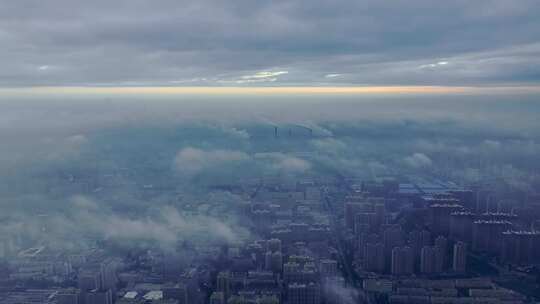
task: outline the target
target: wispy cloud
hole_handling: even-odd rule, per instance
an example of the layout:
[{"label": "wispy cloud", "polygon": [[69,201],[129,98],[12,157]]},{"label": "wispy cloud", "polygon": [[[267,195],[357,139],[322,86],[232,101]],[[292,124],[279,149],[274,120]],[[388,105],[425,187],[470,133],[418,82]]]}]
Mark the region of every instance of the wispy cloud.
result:
[{"label": "wispy cloud", "polygon": [[422,66],[418,67],[422,69],[429,68],[435,68],[445,66],[449,64],[449,62],[447,61],[441,61],[434,63],[420,65]]},{"label": "wispy cloud", "polygon": [[261,71],[263,72],[258,72],[252,75],[246,75],[241,77],[241,79],[249,80],[250,79],[263,79],[274,78],[277,76],[281,75],[288,74],[288,71],[277,71],[273,72],[269,71]]}]

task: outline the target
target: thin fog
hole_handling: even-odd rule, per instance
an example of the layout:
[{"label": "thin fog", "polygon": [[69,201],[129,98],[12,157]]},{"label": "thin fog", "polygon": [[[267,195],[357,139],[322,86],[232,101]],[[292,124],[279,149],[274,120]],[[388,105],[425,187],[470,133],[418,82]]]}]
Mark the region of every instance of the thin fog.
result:
[{"label": "thin fog", "polygon": [[361,178],[396,176],[406,177],[419,172],[426,176],[449,178],[459,184],[470,185],[486,180],[497,185],[499,198],[518,193],[523,196],[540,187],[540,121],[540,105],[530,96],[413,96],[397,97],[312,96],[252,98],[248,96],[220,98],[196,96],[152,98],[119,96],[86,98],[64,96],[48,100],[26,99],[3,100],[0,116],[0,183],[1,235],[23,244],[40,243],[73,250],[89,247],[96,242],[104,242],[117,249],[158,245],[165,249],[172,249],[181,241],[194,246],[237,242],[255,237],[245,227],[244,214],[251,198],[234,188],[239,184],[255,189],[261,179],[293,182],[299,177],[318,177],[333,178],[344,175]]}]

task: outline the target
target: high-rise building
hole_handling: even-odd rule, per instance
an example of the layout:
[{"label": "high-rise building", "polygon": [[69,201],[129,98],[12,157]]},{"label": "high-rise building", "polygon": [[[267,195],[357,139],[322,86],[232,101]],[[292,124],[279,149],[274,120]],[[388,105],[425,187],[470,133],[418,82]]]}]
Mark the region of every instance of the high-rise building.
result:
[{"label": "high-rise building", "polygon": [[116,271],[116,263],[113,261],[106,261],[100,264],[100,272],[101,288],[105,290],[110,289],[114,295],[116,292],[116,286],[117,282]]},{"label": "high-rise building", "polygon": [[338,275],[337,262],[336,260],[326,259],[324,259],[320,261],[319,267],[319,271],[322,277],[332,277]]},{"label": "high-rise building", "polygon": [[65,289],[58,291],[58,292],[55,297],[56,301],[57,304],[81,304],[82,302],[81,293],[79,289],[72,288],[70,289]]},{"label": "high-rise building", "polygon": [[515,264],[521,264],[523,265],[540,262],[540,258],[538,254],[540,250],[540,232],[536,231],[506,231],[502,233],[502,240],[500,257],[503,262]]},{"label": "high-rise building", "polygon": [[414,253],[414,254],[417,258],[415,260],[419,261],[421,250],[424,246],[430,246],[431,244],[431,234],[429,231],[425,230],[414,230],[409,233],[408,239],[409,245],[412,249]]},{"label": "high-rise building", "polygon": [[224,296],[225,301],[227,301],[227,300],[230,295],[231,284],[230,273],[228,272],[219,272],[217,276],[217,291],[222,292]]},{"label": "high-rise building", "polygon": [[301,269],[301,265],[299,263],[293,262],[288,262],[283,265],[283,276],[286,283],[293,282],[297,281],[297,276]]},{"label": "high-rise building", "polygon": [[472,251],[478,251],[485,252],[493,254],[499,254],[501,245],[502,233],[511,229],[512,224],[508,221],[489,220],[489,221],[482,220],[478,220],[473,223],[473,232]]},{"label": "high-rise building", "polygon": [[99,291],[101,290],[93,290],[86,293],[85,300],[85,304],[113,304],[112,292],[109,288],[109,290]]},{"label": "high-rise building", "polygon": [[414,256],[413,252],[411,248],[407,246],[403,247],[396,247],[392,250],[391,261],[391,273],[394,275],[411,275],[414,271]]},{"label": "high-rise building", "polygon": [[438,273],[442,272],[441,265],[442,255],[440,250],[435,246],[426,246],[422,248],[421,253],[420,272],[424,274],[431,274]]},{"label": "high-rise building", "polygon": [[471,242],[472,238],[473,224],[476,218],[476,214],[466,211],[459,211],[457,212],[453,212],[450,216],[450,236],[454,239],[461,240],[465,242]]},{"label": "high-rise building", "polygon": [[320,285],[312,282],[311,283],[303,284],[293,283],[288,285],[288,304],[320,304],[320,295],[321,291],[320,289]]},{"label": "high-rise building", "polygon": [[391,225],[384,230],[384,236],[383,234],[384,240],[385,253],[388,257],[389,256],[391,255],[391,251],[396,247],[400,247],[404,245],[405,243],[404,233],[402,229],[401,225]]},{"label": "high-rise building", "polygon": [[354,202],[345,202],[344,207],[345,227],[351,230],[352,231],[354,231],[354,223],[356,214],[362,212],[373,212],[371,205],[371,204],[366,203]]},{"label": "high-rise building", "polygon": [[272,252],[281,251],[282,249],[282,244],[280,239],[275,239],[275,238],[267,241],[268,250]]},{"label": "high-rise building", "polygon": [[447,268],[448,260],[448,242],[446,237],[442,236],[438,236],[435,240],[435,246],[439,251],[440,257],[437,261],[437,270],[442,271]]},{"label": "high-rise building", "polygon": [[354,231],[355,235],[358,235],[363,232],[374,231],[375,231],[376,214],[371,212],[360,212],[355,214],[354,219]]},{"label": "high-rise building", "polygon": [[225,297],[223,292],[213,292],[210,297],[210,304],[225,304]]},{"label": "high-rise building", "polygon": [[378,272],[380,273],[384,272],[385,268],[385,254],[384,245],[381,243],[371,243],[366,245],[364,257],[364,268],[368,271]]},{"label": "high-rise building", "polygon": [[227,300],[227,304],[246,304],[248,303],[245,297],[240,295],[233,295]]},{"label": "high-rise building", "polygon": [[360,234],[358,241],[358,257],[363,258],[364,258],[366,247],[366,245],[370,243],[374,244],[375,243],[380,242],[380,236],[377,234],[373,233],[371,234],[367,232],[364,232]]},{"label": "high-rise building", "polygon": [[187,304],[188,302],[188,293],[187,288],[185,284],[178,284],[174,285],[170,284],[172,285],[164,285],[162,289],[163,297],[164,300],[173,299],[178,301],[178,304]]},{"label": "high-rise building", "polygon": [[462,273],[466,272],[466,268],[467,250],[466,244],[463,242],[459,241],[454,244],[453,251],[453,263],[452,268],[454,272]]},{"label": "high-rise building", "polygon": [[437,203],[430,206],[430,220],[432,229],[434,233],[442,235],[448,235],[450,228],[450,218],[452,213],[460,211],[464,208],[461,205],[453,203],[445,203],[441,204]]},{"label": "high-rise building", "polygon": [[275,295],[266,295],[259,297],[256,299],[255,304],[279,304],[280,302],[279,298]]},{"label": "high-rise building", "polygon": [[333,277],[329,277],[324,280],[323,289],[322,291],[325,304],[340,304],[353,303],[354,301],[352,295],[342,292],[347,289],[346,283],[344,278],[340,276],[335,276]]},{"label": "high-rise building", "polygon": [[283,261],[283,259],[281,251],[276,251],[272,253],[271,260],[271,266],[270,270],[271,270],[276,273],[281,273],[282,269]]},{"label": "high-rise building", "polygon": [[272,253],[271,251],[267,251],[265,255],[265,269],[268,270],[272,270]]},{"label": "high-rise building", "polygon": [[78,287],[81,291],[85,292],[86,291],[99,289],[101,288],[101,284],[100,273],[90,270],[81,270],[78,275]]}]

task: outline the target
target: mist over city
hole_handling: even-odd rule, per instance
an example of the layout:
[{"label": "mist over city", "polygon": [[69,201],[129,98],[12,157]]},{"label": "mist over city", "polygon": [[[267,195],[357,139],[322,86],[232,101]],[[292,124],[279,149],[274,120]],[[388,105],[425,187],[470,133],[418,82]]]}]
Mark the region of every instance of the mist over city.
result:
[{"label": "mist over city", "polygon": [[539,3],[532,1],[348,1],[229,1],[0,1],[0,272],[0,304],[391,304],[540,303],[540,32]]}]

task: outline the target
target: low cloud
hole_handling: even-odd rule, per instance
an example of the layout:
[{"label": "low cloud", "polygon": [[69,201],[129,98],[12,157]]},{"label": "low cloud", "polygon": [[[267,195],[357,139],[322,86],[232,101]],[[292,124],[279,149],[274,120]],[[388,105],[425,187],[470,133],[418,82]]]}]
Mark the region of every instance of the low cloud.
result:
[{"label": "low cloud", "polygon": [[432,165],[432,160],[426,155],[422,153],[415,153],[412,155],[404,158],[404,162],[409,166],[415,168],[421,168],[428,167]]},{"label": "low cloud", "polygon": [[488,148],[491,149],[498,149],[502,146],[501,145],[500,141],[494,140],[484,140],[483,145]]},{"label": "low cloud", "polygon": [[277,159],[277,164],[276,162],[275,167],[279,169],[287,172],[298,173],[304,172],[310,169],[311,168],[311,164],[309,162],[299,158],[295,157],[289,157],[285,156],[285,157]]},{"label": "low cloud", "polygon": [[347,149],[347,144],[340,140],[332,138],[321,138],[323,139],[318,139],[312,140],[312,143],[315,148],[320,151],[333,154],[340,152],[342,152]]},{"label": "low cloud", "polygon": [[245,153],[240,151],[226,150],[204,150],[192,147],[187,147],[179,151],[174,161],[176,169],[183,174],[192,175],[199,173],[205,170],[230,164],[236,164],[240,162],[249,160],[251,158]]},{"label": "low cloud", "polygon": [[[231,218],[226,221],[212,216],[200,214],[185,214],[173,206],[157,204],[142,214],[136,215],[120,211],[115,211],[103,202],[99,202],[88,197],[79,195],[69,199],[64,209],[43,214],[37,216],[19,211],[15,214],[11,214],[8,220],[4,219],[0,232],[4,239],[11,240],[19,238],[58,248],[75,248],[91,239],[101,239],[111,241],[122,246],[137,247],[147,244],[157,245],[165,249],[173,249],[179,241],[188,240],[196,243],[217,244],[225,242],[235,242],[249,237],[249,231],[237,224],[236,220]],[[233,204],[227,208],[234,208]]]},{"label": "low cloud", "polygon": [[254,156],[254,160],[260,164],[265,165],[272,171],[276,171],[279,173],[289,173],[293,174],[306,172],[312,168],[312,166],[310,162],[301,158],[277,152],[273,152],[271,153],[259,153]]},{"label": "low cloud", "polygon": [[333,299],[338,300],[339,303],[348,304],[352,304],[359,303],[359,301],[365,300],[363,294],[358,291],[357,289],[344,286],[341,282],[328,281],[330,282],[325,283],[324,288],[326,293],[326,297]]}]

